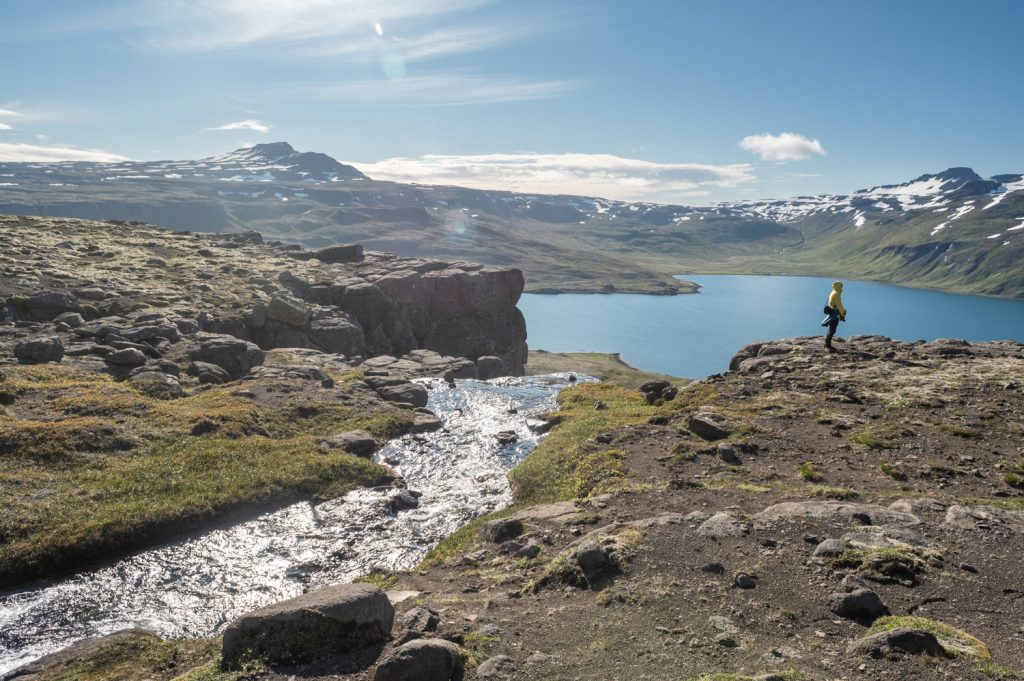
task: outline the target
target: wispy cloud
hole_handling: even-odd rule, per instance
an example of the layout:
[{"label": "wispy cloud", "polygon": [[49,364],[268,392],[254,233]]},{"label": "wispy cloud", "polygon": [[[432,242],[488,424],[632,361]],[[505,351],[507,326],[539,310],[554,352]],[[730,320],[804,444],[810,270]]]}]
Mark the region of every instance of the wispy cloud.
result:
[{"label": "wispy cloud", "polygon": [[[23,116],[21,114],[12,110],[0,108],[0,119],[5,118],[14,118]],[[11,130],[13,126],[0,120],[0,130]]]},{"label": "wispy cloud", "polygon": [[580,83],[572,81],[534,81],[498,76],[475,75],[463,73],[448,73],[407,77],[399,75],[393,79],[325,82],[285,83],[268,87],[259,95],[292,99],[319,100],[358,105],[418,106],[441,106],[494,103],[555,98],[579,87]]},{"label": "wispy cloud", "polygon": [[209,131],[222,131],[245,130],[249,130],[265,134],[269,132],[272,127],[255,119],[248,119],[239,121],[230,122],[223,125],[206,129]]},{"label": "wispy cloud", "polygon": [[785,132],[777,135],[767,134],[753,135],[745,137],[739,143],[740,147],[755,154],[765,161],[775,161],[782,162],[807,160],[815,156],[823,156],[827,154],[818,139],[811,139],[803,135],[789,132]]},{"label": "wispy cloud", "polygon": [[128,160],[128,158],[100,150],[79,148],[67,146],[47,146],[18,143],[0,143],[0,161],[13,162],[46,162],[67,161],[114,162]]},{"label": "wispy cloud", "polygon": [[207,52],[264,46],[301,52],[319,52],[355,55],[358,50],[347,47],[354,38],[356,47],[373,48],[372,39],[398,39],[407,41],[412,47],[432,45],[422,56],[458,50],[460,44],[471,46],[501,41],[501,31],[491,30],[489,40],[480,32],[455,31],[447,34],[451,47],[444,47],[443,35],[428,29],[425,36],[418,35],[424,24],[488,4],[490,0],[393,0],[385,3],[378,0],[179,0],[173,3],[149,0],[142,11],[149,16],[150,29],[145,32],[141,45],[153,49],[195,52]]},{"label": "wispy cloud", "polygon": [[371,177],[384,180],[465,186],[474,188],[545,194],[572,194],[626,200],[679,201],[684,197],[705,196],[713,189],[736,187],[755,179],[750,164],[715,165],[687,163],[659,163],[604,154],[545,154],[517,153],[480,155],[429,155],[413,158],[398,157],[370,163],[350,162]]}]

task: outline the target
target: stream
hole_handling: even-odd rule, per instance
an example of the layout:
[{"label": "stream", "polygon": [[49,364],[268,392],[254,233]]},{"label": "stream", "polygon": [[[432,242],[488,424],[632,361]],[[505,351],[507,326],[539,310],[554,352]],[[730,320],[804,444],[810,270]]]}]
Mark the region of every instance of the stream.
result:
[{"label": "stream", "polygon": [[[512,501],[506,473],[534,448],[540,438],[527,427],[527,418],[556,408],[555,397],[568,383],[568,374],[483,381],[459,381],[454,389],[441,380],[430,381],[430,407],[446,425],[435,433],[403,436],[376,452],[373,460],[391,465],[404,479],[408,489],[421,493],[418,507],[394,512],[389,504],[395,488],[358,489],[336,500],[316,504],[300,502],[226,529],[213,530],[195,538],[150,549],[101,568],[0,594],[0,675],[80,640],[139,626],[169,637],[216,635],[229,621],[252,609],[289,598],[322,585],[347,582],[374,569],[400,570],[414,567],[435,544],[473,518],[508,505]],[[508,429],[517,433],[518,442],[499,446],[494,434]]]}]

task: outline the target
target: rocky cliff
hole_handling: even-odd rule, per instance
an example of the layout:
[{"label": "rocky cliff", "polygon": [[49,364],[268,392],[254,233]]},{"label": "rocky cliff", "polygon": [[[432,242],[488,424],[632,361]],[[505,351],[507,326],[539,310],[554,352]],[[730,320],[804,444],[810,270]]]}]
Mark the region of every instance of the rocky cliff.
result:
[{"label": "rocky cliff", "polygon": [[476,361],[486,356],[487,375],[521,375],[527,357],[525,320],[516,305],[524,285],[522,272],[467,263],[400,258],[386,253],[364,252],[359,246],[335,246],[313,251],[263,241],[259,234],[205,235],[167,231],[141,224],[34,218],[0,217],[0,316],[14,322],[48,322],[64,313],[80,314],[87,321],[149,309],[174,319],[188,319],[198,330],[226,334],[257,343],[263,349],[297,347],[344,355],[353,366],[370,356],[401,356],[417,349]]}]

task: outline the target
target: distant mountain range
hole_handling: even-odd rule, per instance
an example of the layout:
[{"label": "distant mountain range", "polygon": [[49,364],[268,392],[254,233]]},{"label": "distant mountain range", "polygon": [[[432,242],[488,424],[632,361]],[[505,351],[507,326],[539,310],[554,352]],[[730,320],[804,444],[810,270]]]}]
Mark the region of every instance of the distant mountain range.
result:
[{"label": "distant mountain range", "polygon": [[702,207],[619,201],[590,197],[541,195],[376,181],[324,154],[295,151],[287,142],[264,144],[197,161],[93,163],[0,163],[0,213],[143,221],[171,228],[216,232],[255,229],[272,238],[315,246],[347,241],[404,255],[467,259],[524,269],[529,290],[675,292],[688,287],[670,277],[672,273],[757,272],[856,277],[971,292],[1024,298],[1024,177],[1016,174],[983,178],[969,168],[954,168],[897,185],[881,186],[848,194],[725,203]]}]

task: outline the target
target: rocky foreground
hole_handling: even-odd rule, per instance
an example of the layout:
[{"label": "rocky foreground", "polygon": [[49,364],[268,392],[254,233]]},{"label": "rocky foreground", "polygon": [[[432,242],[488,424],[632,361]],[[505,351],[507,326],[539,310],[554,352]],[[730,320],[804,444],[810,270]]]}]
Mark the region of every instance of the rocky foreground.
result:
[{"label": "rocky foreground", "polygon": [[251,613],[228,626],[221,639],[168,642],[138,630],[83,644],[20,671],[23,679],[505,679],[1017,679],[1024,668],[1024,448],[1024,345],[1015,343],[899,342],[879,337],[855,337],[841,343],[838,355],[824,354],[819,339],[797,339],[750,345],[735,356],[729,372],[679,388],[653,381],[636,390],[587,383],[563,392],[549,437],[512,474],[517,506],[469,525],[441,544],[415,572],[375,576],[372,584],[338,585]]},{"label": "rocky foreground", "polygon": [[80,568],[156,542],[299,499],[336,497],[357,485],[393,485],[397,495],[408,494],[392,471],[367,459],[382,442],[405,433],[435,430],[443,424],[426,409],[428,390],[413,378],[483,378],[522,373],[526,357],[525,324],[516,304],[523,287],[522,273],[470,264],[404,259],[347,245],[311,251],[263,241],[256,233],[213,236],[172,232],[141,224],[0,216],[0,587]]}]

